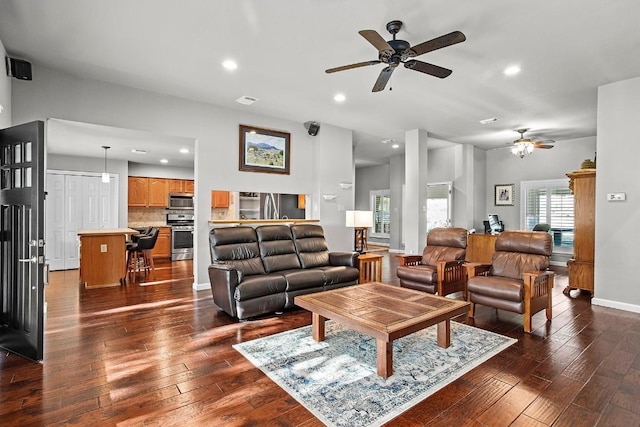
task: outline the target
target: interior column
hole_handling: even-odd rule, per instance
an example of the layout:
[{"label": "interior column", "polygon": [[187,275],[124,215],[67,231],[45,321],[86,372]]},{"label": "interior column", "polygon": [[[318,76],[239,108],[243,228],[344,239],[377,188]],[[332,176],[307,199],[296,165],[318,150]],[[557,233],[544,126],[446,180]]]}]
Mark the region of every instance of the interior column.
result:
[{"label": "interior column", "polygon": [[421,254],[426,242],[426,204],[428,164],[427,131],[420,129],[406,131],[405,136],[405,198],[403,218],[405,234],[405,254]]}]

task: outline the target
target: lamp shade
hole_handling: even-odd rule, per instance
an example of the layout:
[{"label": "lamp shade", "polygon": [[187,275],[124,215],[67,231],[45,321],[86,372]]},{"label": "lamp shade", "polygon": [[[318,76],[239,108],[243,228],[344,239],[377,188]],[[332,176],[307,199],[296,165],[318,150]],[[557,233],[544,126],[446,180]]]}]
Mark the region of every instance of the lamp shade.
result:
[{"label": "lamp shade", "polygon": [[364,228],[373,227],[373,211],[362,211],[356,210],[354,211],[346,211],[346,227]]}]

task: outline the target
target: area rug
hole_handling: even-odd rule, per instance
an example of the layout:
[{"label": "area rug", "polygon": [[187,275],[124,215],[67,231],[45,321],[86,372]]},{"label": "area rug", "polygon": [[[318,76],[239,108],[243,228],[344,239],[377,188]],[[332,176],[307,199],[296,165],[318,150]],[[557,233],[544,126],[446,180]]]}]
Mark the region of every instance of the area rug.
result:
[{"label": "area rug", "polygon": [[517,340],[455,322],[451,322],[451,345],[446,350],[438,347],[436,341],[436,325],[395,341],[393,345],[393,375],[385,380],[376,374],[376,340],[330,321],[326,325],[326,339],[322,342],[314,342],[310,325],[305,327],[234,345],[236,349],[324,423],[329,426],[378,426],[394,418],[425,398],[516,342]]}]

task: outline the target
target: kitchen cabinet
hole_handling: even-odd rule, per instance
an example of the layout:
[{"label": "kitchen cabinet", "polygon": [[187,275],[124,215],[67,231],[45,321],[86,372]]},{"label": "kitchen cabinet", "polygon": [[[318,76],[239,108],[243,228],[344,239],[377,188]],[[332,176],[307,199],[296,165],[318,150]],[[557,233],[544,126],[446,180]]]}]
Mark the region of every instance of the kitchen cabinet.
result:
[{"label": "kitchen cabinet", "polygon": [[211,204],[212,208],[229,208],[230,204],[230,195],[229,191],[217,191],[215,190],[211,192]]},{"label": "kitchen cabinet", "polygon": [[178,179],[168,179],[168,192],[171,193],[184,193],[184,180]]},{"label": "kitchen cabinet", "polygon": [[152,258],[171,258],[171,227],[159,227],[159,231],[157,239],[153,250],[152,251]]},{"label": "kitchen cabinet", "polygon": [[172,179],[167,179],[168,191],[170,193],[182,193],[193,194],[194,190],[194,180]]},{"label": "kitchen cabinet", "polygon": [[149,192],[148,207],[168,207],[168,192],[167,179],[161,178],[149,178]]},{"label": "kitchen cabinet", "polygon": [[130,176],[128,179],[128,206],[137,206],[144,207],[148,206],[149,196],[149,179],[145,177],[138,177]]},{"label": "kitchen cabinet", "polygon": [[194,180],[188,180],[146,177],[129,176],[128,181],[128,205],[136,207],[157,207],[168,208],[168,197],[169,193],[180,193],[193,194],[194,188]]}]

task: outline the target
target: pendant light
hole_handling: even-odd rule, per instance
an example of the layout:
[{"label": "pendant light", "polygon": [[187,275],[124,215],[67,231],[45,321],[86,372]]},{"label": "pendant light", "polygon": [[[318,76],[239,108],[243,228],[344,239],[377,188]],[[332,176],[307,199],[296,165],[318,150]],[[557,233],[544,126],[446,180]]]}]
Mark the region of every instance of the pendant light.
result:
[{"label": "pendant light", "polygon": [[105,183],[109,183],[110,181],[110,176],[108,172],[107,171],[107,150],[111,148],[110,146],[102,146],[105,152],[104,153],[104,171],[102,174],[102,182]]}]

